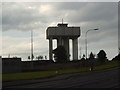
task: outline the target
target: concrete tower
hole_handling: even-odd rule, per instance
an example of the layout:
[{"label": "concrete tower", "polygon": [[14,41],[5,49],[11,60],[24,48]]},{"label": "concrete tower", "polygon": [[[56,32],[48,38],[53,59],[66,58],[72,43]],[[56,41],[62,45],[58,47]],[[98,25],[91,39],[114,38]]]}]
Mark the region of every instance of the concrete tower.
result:
[{"label": "concrete tower", "polygon": [[60,45],[64,46],[66,50],[68,56],[69,54],[69,39],[72,39],[73,53],[73,60],[78,60],[78,38],[80,35],[80,27],[68,27],[68,24],[59,23],[56,27],[48,27],[47,30],[46,35],[47,33],[47,39],[49,39],[49,59],[52,60],[53,60],[52,54],[53,46],[52,40],[55,39],[57,39],[57,47]]}]

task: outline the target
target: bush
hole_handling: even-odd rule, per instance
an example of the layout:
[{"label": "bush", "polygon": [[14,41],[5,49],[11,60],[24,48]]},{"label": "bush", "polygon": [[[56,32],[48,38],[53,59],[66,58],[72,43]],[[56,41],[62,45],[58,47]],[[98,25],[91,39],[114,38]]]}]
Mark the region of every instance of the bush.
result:
[{"label": "bush", "polygon": [[56,62],[58,62],[63,63],[68,61],[67,56],[67,54],[65,48],[62,46],[58,46],[57,48],[53,50],[54,58]]},{"label": "bush", "polygon": [[97,54],[98,58],[99,61],[103,62],[107,61],[107,59],[106,54],[104,50],[99,50],[101,51]]},{"label": "bush", "polygon": [[112,59],[113,60],[120,60],[120,53]]}]

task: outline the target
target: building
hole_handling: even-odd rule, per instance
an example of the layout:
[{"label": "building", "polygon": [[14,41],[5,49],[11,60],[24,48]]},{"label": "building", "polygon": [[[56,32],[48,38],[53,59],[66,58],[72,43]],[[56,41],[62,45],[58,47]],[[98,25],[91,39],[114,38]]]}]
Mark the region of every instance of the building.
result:
[{"label": "building", "polygon": [[55,39],[57,40],[57,47],[60,45],[64,46],[66,50],[68,56],[69,54],[70,56],[69,47],[69,40],[72,39],[72,43],[73,49],[72,47],[73,52],[72,50],[73,58],[73,60],[78,60],[78,38],[80,35],[80,27],[68,27],[68,24],[60,23],[58,23],[58,25],[54,27],[48,27],[46,31],[47,37],[46,37],[49,41],[49,59],[52,60],[53,60],[52,54],[53,46],[52,40]]}]

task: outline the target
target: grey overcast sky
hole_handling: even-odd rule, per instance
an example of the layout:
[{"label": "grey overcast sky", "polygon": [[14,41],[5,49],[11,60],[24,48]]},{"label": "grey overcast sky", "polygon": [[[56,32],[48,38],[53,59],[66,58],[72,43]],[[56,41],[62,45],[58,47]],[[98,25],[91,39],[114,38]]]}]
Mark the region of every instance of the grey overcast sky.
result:
[{"label": "grey overcast sky", "polygon": [[[23,60],[27,60],[27,58],[30,54],[30,31],[33,30],[34,34],[34,54],[35,56],[40,55],[44,55],[48,56],[48,49],[49,51],[48,45],[48,41],[46,38],[46,30],[48,26],[55,26],[62,21],[62,17],[64,19],[64,23],[68,23],[68,26],[80,26],[81,30],[81,35],[79,39],[79,56],[80,54],[80,47],[81,49],[81,55],[85,54],[85,32],[90,29],[99,28],[99,30],[97,31],[90,31],[88,34],[88,53],[92,52],[96,54],[101,50],[105,50],[105,51],[107,55],[108,59],[111,59],[118,54],[118,2],[31,2],[2,2],[2,57],[7,57],[10,53],[11,57],[15,56],[24,58],[23,59]],[[56,43],[54,40],[54,48],[56,48]],[[71,40],[70,43],[70,51],[72,51],[71,48]]]}]

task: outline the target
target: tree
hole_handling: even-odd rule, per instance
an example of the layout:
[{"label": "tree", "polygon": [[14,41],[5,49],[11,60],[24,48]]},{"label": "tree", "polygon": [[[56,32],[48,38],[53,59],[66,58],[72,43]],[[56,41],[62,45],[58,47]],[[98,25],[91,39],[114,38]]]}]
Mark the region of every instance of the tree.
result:
[{"label": "tree", "polygon": [[17,58],[17,56],[12,57],[15,58]]},{"label": "tree", "polygon": [[30,60],[30,56],[28,56],[29,61]]},{"label": "tree", "polygon": [[55,61],[58,62],[63,63],[68,61],[67,56],[66,50],[65,50],[64,46],[58,46],[57,48],[52,51],[53,52]]},{"label": "tree", "polygon": [[120,62],[120,53],[111,60],[119,60]]},{"label": "tree", "polygon": [[85,58],[85,54],[84,53],[82,58]]},{"label": "tree", "polygon": [[40,55],[35,58],[39,60],[41,59],[42,61],[43,57],[44,56]]},{"label": "tree", "polygon": [[47,56],[45,56],[46,61],[47,60]]},{"label": "tree", "polygon": [[34,59],[34,55],[32,53],[31,59],[33,60]]},{"label": "tree", "polygon": [[119,48],[119,55],[120,53],[120,46]]},{"label": "tree", "polygon": [[89,59],[91,60],[94,59],[95,56],[91,51]]},{"label": "tree", "polygon": [[90,70],[92,71],[94,66],[94,61],[95,57],[94,59],[95,56],[91,51],[89,59],[90,61],[90,66],[91,66]]},{"label": "tree", "polygon": [[41,54],[39,57],[42,61],[43,57]]},{"label": "tree", "polygon": [[85,55],[84,53],[81,59],[83,61],[85,61]]},{"label": "tree", "polygon": [[104,50],[99,50],[101,51],[97,54],[98,58],[99,61],[104,62],[107,60],[106,54]]},{"label": "tree", "polygon": [[38,56],[37,55],[36,59],[40,60],[40,57]]}]

